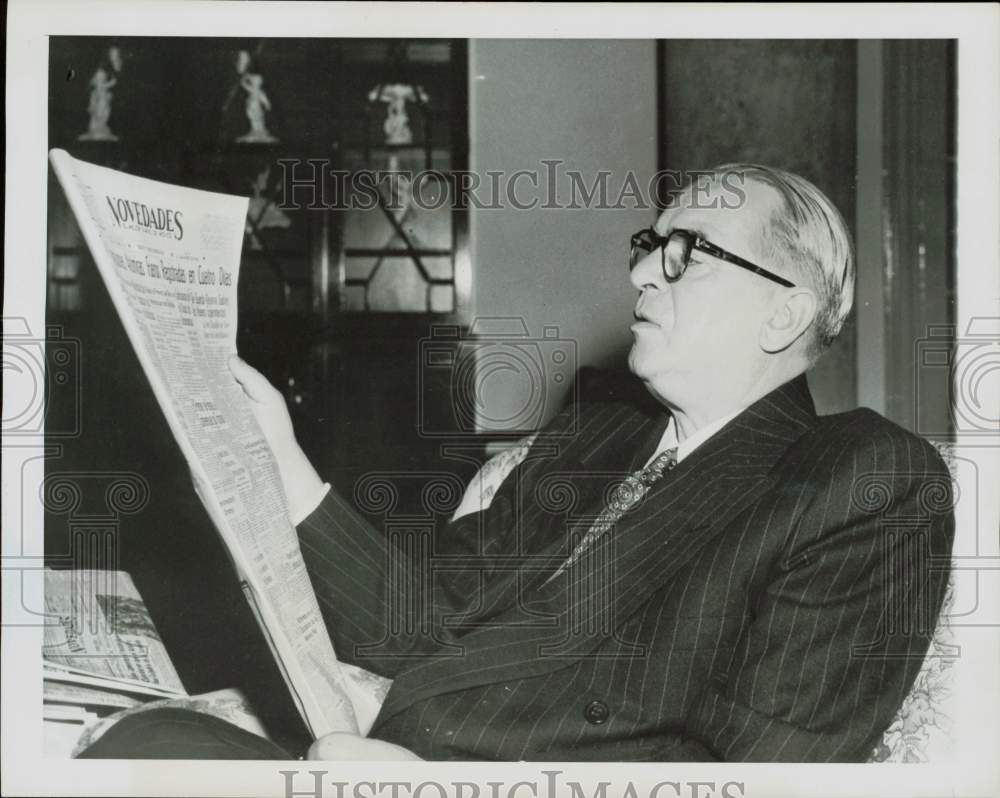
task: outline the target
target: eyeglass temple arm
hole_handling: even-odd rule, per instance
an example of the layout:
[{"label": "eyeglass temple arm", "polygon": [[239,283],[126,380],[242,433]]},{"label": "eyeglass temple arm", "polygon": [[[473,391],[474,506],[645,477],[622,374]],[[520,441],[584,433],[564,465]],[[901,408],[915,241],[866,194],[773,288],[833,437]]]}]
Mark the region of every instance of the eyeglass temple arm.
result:
[{"label": "eyeglass temple arm", "polygon": [[774,281],[785,287],[795,287],[794,283],[774,273],[769,271],[702,239],[697,239],[695,248],[700,249],[713,256],[758,274]]}]

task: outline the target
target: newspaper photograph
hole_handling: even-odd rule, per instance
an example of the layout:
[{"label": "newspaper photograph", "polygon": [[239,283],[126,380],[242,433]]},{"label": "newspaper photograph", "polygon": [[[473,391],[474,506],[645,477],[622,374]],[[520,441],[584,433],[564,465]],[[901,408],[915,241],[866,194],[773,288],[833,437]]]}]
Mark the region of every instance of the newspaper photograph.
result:
[{"label": "newspaper photograph", "polygon": [[100,571],[60,571],[47,569],[45,575],[46,613],[59,621],[46,627],[43,653],[46,678],[84,685],[88,683],[136,691],[158,696],[185,696],[186,692],[150,617],[128,573]]}]

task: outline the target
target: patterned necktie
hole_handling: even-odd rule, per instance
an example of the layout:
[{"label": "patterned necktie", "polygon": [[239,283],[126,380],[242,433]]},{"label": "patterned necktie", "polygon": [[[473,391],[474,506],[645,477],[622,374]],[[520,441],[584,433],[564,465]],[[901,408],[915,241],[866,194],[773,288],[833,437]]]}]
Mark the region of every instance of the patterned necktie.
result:
[{"label": "patterned necktie", "polygon": [[673,469],[677,463],[677,448],[673,447],[664,451],[645,467],[631,474],[615,488],[607,505],[573,551],[554,573],[545,580],[546,584],[576,562],[593,543],[610,530],[626,513],[640,502],[654,483],[661,479],[665,471]]}]

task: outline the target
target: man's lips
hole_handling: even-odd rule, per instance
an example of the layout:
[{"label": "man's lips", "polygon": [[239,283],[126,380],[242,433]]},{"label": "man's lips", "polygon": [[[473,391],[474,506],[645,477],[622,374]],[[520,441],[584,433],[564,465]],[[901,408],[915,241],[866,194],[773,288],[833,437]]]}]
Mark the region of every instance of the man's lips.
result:
[{"label": "man's lips", "polygon": [[651,320],[640,311],[636,310],[633,314],[636,321],[631,327],[630,329],[640,329],[646,325],[654,327],[659,327],[659,325]]}]

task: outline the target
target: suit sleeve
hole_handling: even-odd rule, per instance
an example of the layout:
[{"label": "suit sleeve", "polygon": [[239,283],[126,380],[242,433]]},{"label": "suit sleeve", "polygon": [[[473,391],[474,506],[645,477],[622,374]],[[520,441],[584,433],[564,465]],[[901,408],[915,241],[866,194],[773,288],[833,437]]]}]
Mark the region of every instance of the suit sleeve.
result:
[{"label": "suit sleeve", "polygon": [[[516,527],[515,492],[510,486],[519,480],[519,465],[506,479],[487,510],[466,515],[440,528],[429,540],[420,541],[419,535],[404,536],[403,545],[394,545],[384,530],[373,527],[334,487],[327,492],[319,506],[297,526],[302,554],[336,652],[341,659],[389,677],[425,657],[450,655],[456,634],[441,619],[474,610],[477,620],[485,620],[512,597],[490,592],[491,556],[501,556],[514,537],[509,533]],[[544,431],[558,431],[569,424],[578,410],[570,406],[553,418]],[[482,559],[474,568],[446,568],[448,558]]]},{"label": "suit sleeve", "polygon": [[821,483],[830,487],[816,492],[793,526],[783,556],[751,599],[751,622],[741,636],[728,673],[712,681],[690,708],[684,740],[669,758],[696,761],[864,761],[900,706],[923,662],[947,586],[949,560],[954,529],[948,472],[935,451],[924,442],[908,437],[892,442],[890,457],[876,445],[841,455]]},{"label": "suit sleeve", "polygon": [[[330,489],[317,509],[297,527],[302,555],[338,658],[391,678],[419,658],[446,654],[454,636],[440,619],[461,612],[476,596],[479,572],[432,568],[432,560],[443,555],[432,547],[433,536],[405,530],[401,541],[391,542],[386,532],[371,525],[336,489]],[[485,513],[467,516],[447,527],[457,543],[445,549],[445,555],[469,551],[488,522],[501,523],[508,506],[502,501]]]}]

